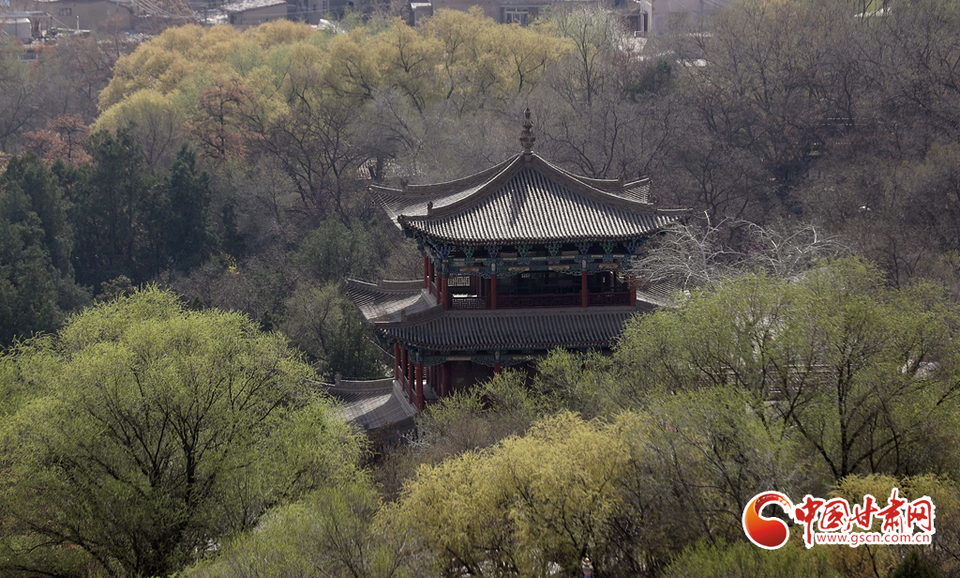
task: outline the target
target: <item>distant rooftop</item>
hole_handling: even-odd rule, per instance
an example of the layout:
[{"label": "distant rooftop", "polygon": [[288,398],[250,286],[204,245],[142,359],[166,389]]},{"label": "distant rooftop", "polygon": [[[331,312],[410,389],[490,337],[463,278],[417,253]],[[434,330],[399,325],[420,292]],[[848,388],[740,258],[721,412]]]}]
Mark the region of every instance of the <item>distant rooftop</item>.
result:
[{"label": "distant rooftop", "polygon": [[232,2],[221,6],[220,8],[225,11],[234,13],[254,9],[287,4],[286,0],[243,0],[239,2]]}]

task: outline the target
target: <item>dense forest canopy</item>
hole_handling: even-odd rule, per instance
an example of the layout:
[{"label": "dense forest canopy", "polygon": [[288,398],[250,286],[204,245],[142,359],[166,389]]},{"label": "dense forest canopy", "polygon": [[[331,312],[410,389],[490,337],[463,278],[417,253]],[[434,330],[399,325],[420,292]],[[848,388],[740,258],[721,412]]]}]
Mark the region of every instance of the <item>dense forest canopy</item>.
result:
[{"label": "dense forest canopy", "polygon": [[[519,111],[528,106],[535,112],[538,152],[571,170],[598,179],[649,174],[660,203],[691,208],[720,230],[715,242],[743,254],[750,226],[789,228],[810,224],[850,250],[879,264],[897,285],[922,276],[941,279],[957,292],[957,250],[960,245],[958,71],[957,6],[952,0],[900,1],[886,13],[858,3],[743,0],[732,4],[711,21],[678,22],[678,33],[627,43],[618,17],[599,9],[553,10],[531,27],[502,26],[474,12],[440,11],[417,28],[384,17],[339,33],[281,20],[241,32],[228,26],[170,28],[135,49],[109,37],[91,45],[78,38],[53,47],[32,65],[18,61],[13,45],[0,51],[8,70],[6,95],[53,86],[44,80],[71,61],[91,85],[82,104],[75,94],[46,93],[4,145],[9,152],[32,150],[53,170],[57,217],[34,210],[44,228],[60,228],[59,246],[46,248],[59,274],[56,302],[37,291],[30,319],[13,320],[5,338],[53,327],[89,293],[122,276],[134,286],[155,279],[206,305],[242,310],[272,327],[284,327],[296,292],[318,291],[347,277],[405,276],[413,251],[372,240],[397,234],[373,209],[363,189],[370,180],[436,182],[488,167],[512,152]],[[288,327],[288,333],[322,363],[346,314],[341,300],[331,300],[324,328]],[[22,239],[8,249],[11,271],[41,270]],[[328,236],[338,220],[350,240],[335,247],[307,240]],[[22,230],[26,216],[10,202],[2,218]],[[309,245],[327,253],[318,269],[304,255]],[[322,351],[294,334],[322,336]],[[343,375],[361,376],[363,368],[341,368]]]},{"label": "dense forest canopy", "polygon": [[[0,42],[0,282],[0,414],[0,571],[10,576],[194,575],[437,576],[573,574],[588,553],[602,576],[889,576],[920,569],[956,576],[960,470],[956,447],[960,273],[960,10],[955,0],[736,0],[710,20],[678,19],[673,32],[636,41],[624,33],[620,16],[600,8],[550,9],[531,26],[499,25],[479,12],[440,11],[414,28],[395,17],[349,18],[334,32],[280,20],[243,31],[228,27],[175,26],[136,46],[121,34],[66,38],[26,63],[13,42]],[[690,207],[697,217],[652,245],[637,271],[649,282],[669,280],[689,291],[674,307],[633,321],[612,356],[553,353],[530,381],[509,373],[433,408],[420,420],[416,443],[374,454],[304,387],[308,378],[382,377],[381,353],[342,290],[342,280],[415,277],[420,256],[364,192],[372,181],[434,183],[482,170],[516,152],[520,113],[532,109],[537,153],[571,171],[595,178],[650,176],[660,205]],[[743,544],[739,508],[758,490],[850,496],[887,495],[894,484],[906,495],[931,495],[938,505],[936,545],[911,556],[906,548],[865,547],[828,555],[793,542],[774,554]],[[222,386],[251,378],[265,384],[239,412]],[[208,444],[201,461],[187,429]]]}]

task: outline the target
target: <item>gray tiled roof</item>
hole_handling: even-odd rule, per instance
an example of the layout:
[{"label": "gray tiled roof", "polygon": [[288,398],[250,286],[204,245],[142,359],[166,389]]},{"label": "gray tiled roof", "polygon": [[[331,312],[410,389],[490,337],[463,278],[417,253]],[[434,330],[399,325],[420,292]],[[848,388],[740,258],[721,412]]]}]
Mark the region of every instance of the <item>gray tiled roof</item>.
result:
[{"label": "gray tiled roof", "polygon": [[357,305],[366,319],[380,336],[439,351],[477,351],[498,349],[543,350],[559,347],[577,348],[610,347],[622,332],[625,322],[634,314],[662,304],[651,296],[638,293],[637,307],[619,306],[582,308],[471,310],[445,310],[435,302],[435,298],[422,290],[422,281],[384,282],[373,284],[351,279],[347,281],[346,293]]},{"label": "gray tiled roof", "polygon": [[357,423],[366,430],[375,429],[386,426],[403,427],[417,412],[407,401],[392,378],[365,382],[344,382],[340,385],[324,384],[328,392],[344,404],[338,410],[344,418]]},{"label": "gray tiled roof", "polygon": [[428,310],[442,307],[436,304],[436,298],[423,291],[423,280],[401,281],[382,281],[376,284],[356,280],[348,278],[346,286],[346,293],[357,306],[368,322],[385,323],[399,322],[409,315],[416,315]]},{"label": "gray tiled roof", "polygon": [[542,310],[509,310],[445,311],[418,321],[387,325],[379,323],[375,328],[383,335],[411,345],[442,351],[513,349],[545,350],[556,347],[578,348],[587,347],[610,347],[622,332],[626,321],[641,309],[632,307],[607,307],[603,308],[569,308]]},{"label": "gray tiled roof", "polygon": [[466,179],[440,185],[394,189],[373,186],[370,190],[400,226],[440,240],[473,244],[564,241],[594,239],[627,240],[650,234],[686,216],[688,211],[659,209],[649,201],[649,179],[631,181],[590,179],[573,175],[545,161],[535,154],[520,154],[509,161]]}]

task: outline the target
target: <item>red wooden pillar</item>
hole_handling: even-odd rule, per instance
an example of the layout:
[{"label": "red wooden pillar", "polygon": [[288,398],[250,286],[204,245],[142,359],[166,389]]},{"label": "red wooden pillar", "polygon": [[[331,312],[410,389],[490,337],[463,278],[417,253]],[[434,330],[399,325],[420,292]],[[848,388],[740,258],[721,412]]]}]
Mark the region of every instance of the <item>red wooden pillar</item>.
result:
[{"label": "red wooden pillar", "polygon": [[586,269],[581,272],[581,307],[588,307],[589,303],[588,278]]},{"label": "red wooden pillar", "polygon": [[424,288],[429,288],[430,270],[430,259],[425,250],[424,249],[423,258],[423,270]]},{"label": "red wooden pillar", "polygon": [[400,346],[399,342],[394,342],[394,361],[395,359],[394,368],[394,380],[400,380]]},{"label": "red wooden pillar", "polygon": [[497,288],[497,277],[496,273],[492,273],[490,282],[491,284],[491,292],[490,290],[491,298],[491,309],[496,310],[497,308],[497,301],[498,297]]},{"label": "red wooden pillar", "polygon": [[408,402],[412,404],[414,403],[415,377],[415,367],[414,360],[410,358],[409,351],[407,355],[408,367],[408,385],[407,392]]},{"label": "red wooden pillar", "polygon": [[495,375],[499,375],[501,372],[501,365],[500,361],[496,361],[494,364],[494,369],[493,367],[494,373]]},{"label": "red wooden pillar", "polygon": [[441,301],[443,305],[443,309],[446,310],[450,308],[450,304],[448,288],[448,274],[444,272],[441,276]]},{"label": "red wooden pillar", "polygon": [[629,302],[631,306],[636,306],[636,297],[637,299],[636,290],[636,275],[629,275],[628,280]]},{"label": "red wooden pillar", "polygon": [[422,361],[418,360],[416,364],[415,374],[416,386],[416,405],[418,412],[424,412],[423,369]]},{"label": "red wooden pillar", "polygon": [[405,394],[407,390],[408,377],[407,360],[407,352],[406,348],[402,347],[401,349],[400,362],[401,384],[402,390]]}]

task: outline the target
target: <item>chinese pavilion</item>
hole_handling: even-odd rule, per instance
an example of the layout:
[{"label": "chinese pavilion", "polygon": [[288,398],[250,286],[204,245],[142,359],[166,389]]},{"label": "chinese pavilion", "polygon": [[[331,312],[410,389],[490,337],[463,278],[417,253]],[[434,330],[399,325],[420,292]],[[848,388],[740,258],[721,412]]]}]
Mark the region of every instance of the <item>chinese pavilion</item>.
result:
[{"label": "chinese pavilion", "polygon": [[375,199],[406,234],[415,239],[423,257],[423,277],[412,281],[384,281],[374,284],[349,279],[347,291],[377,335],[393,348],[394,376],[406,398],[422,412],[426,402],[467,387],[500,371],[502,367],[525,364],[555,348],[602,349],[611,347],[631,315],[653,306],[638,299],[632,264],[646,238],[690,214],[685,210],[659,208],[651,199],[649,178],[634,181],[589,179],[566,172],[533,153],[532,123],[526,110],[520,154],[483,172],[451,182],[427,186],[370,187]]}]

